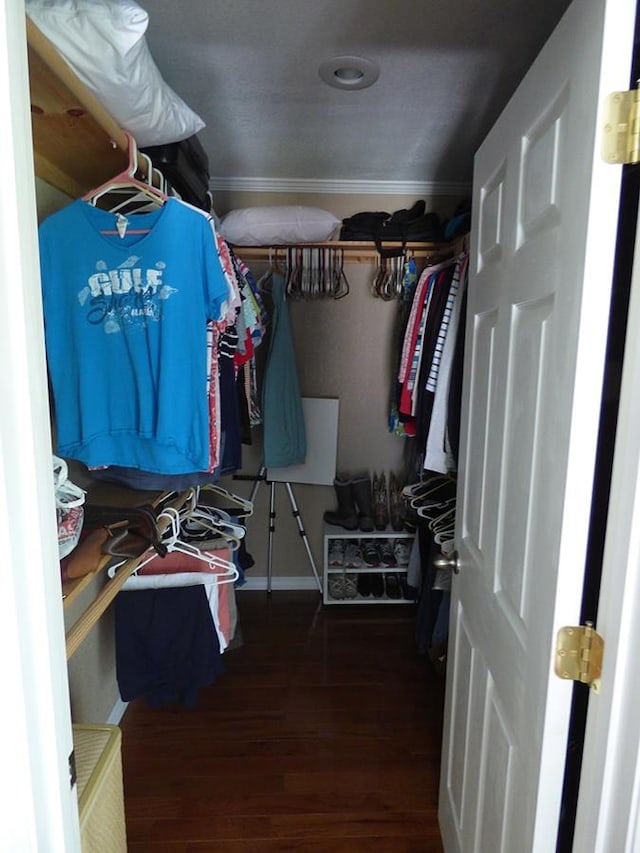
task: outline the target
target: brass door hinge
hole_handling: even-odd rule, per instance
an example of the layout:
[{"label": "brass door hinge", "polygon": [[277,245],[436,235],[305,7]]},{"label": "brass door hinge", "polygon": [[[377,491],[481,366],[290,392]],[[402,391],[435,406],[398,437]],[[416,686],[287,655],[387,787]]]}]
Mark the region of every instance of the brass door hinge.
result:
[{"label": "brass door hinge", "polygon": [[605,120],[602,139],[602,156],[605,161],[612,164],[634,164],[640,162],[640,121],[639,112],[640,90],[636,90],[614,92],[608,96],[605,105]]},{"label": "brass door hinge", "polygon": [[591,622],[586,622],[585,626],[571,626],[563,627],[558,631],[556,644],[555,673],[561,678],[577,681],[590,685],[595,692],[599,692],[599,682],[602,666],[604,642],[602,637],[595,631]]}]

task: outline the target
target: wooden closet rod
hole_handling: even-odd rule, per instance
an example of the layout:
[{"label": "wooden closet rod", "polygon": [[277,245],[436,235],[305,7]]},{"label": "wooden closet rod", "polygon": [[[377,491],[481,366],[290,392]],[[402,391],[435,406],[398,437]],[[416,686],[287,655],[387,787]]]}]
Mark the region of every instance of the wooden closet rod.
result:
[{"label": "wooden closet rod", "polygon": [[[233,246],[234,253],[245,262],[254,261],[268,261],[283,258],[289,248],[323,248],[335,249],[344,251],[344,263],[370,263],[379,257],[375,244],[368,241],[330,241],[318,243],[303,243],[273,246]],[[437,262],[452,256],[454,252],[454,244],[412,242],[406,244],[407,254],[412,255],[417,259],[429,262]],[[402,242],[385,242],[381,245],[386,249],[393,248],[401,248]]]}]

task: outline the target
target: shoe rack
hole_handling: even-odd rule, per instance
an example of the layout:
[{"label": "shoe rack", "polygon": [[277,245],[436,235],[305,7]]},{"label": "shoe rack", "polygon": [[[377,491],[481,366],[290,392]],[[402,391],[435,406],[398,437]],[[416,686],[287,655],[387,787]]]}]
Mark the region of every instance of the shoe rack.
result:
[{"label": "shoe rack", "polygon": [[[349,531],[339,526],[325,524],[323,530],[323,601],[325,605],[356,604],[412,604],[415,600],[405,595],[409,555],[413,544],[414,534],[406,531],[395,532],[390,526],[382,531],[363,532],[359,530]],[[372,541],[380,545],[386,540],[392,544],[400,542],[406,546],[406,561],[393,566],[382,565],[372,566],[366,564],[363,557],[361,567],[349,567],[345,565],[332,565],[330,558],[333,542],[341,542],[344,553],[350,544],[358,545],[362,549],[365,542]],[[375,587],[377,593],[382,589],[382,594],[363,594],[369,587]]]}]

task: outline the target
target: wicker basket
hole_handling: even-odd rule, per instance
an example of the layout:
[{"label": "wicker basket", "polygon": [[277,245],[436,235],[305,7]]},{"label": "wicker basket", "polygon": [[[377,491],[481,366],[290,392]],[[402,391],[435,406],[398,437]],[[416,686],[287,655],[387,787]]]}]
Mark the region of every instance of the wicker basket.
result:
[{"label": "wicker basket", "polygon": [[82,853],[125,853],[127,848],[122,775],[121,746],[121,731],[117,726],[105,725],[86,725],[74,724],[72,728],[75,753]]}]

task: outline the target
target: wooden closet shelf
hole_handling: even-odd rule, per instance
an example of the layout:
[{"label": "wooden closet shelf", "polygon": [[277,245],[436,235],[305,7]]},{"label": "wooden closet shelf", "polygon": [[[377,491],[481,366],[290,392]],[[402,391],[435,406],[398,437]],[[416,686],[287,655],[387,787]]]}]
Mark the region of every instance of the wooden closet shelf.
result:
[{"label": "wooden closet shelf", "polygon": [[[128,163],[128,140],[125,133],[87,87],[81,82],[54,46],[27,16],[26,23],[35,175],[74,198],[80,197],[125,169]],[[144,174],[146,168],[143,158],[138,157],[139,167]]]},{"label": "wooden closet shelf", "polygon": [[[370,263],[378,258],[379,254],[374,243],[369,241],[328,241],[316,243],[301,243],[273,246],[233,246],[234,253],[244,261],[267,261],[279,259],[289,248],[325,248],[343,250],[345,263]],[[407,253],[421,260],[437,262],[453,256],[455,249],[455,242],[443,243],[410,242],[406,244]],[[384,249],[401,248],[402,242],[385,242],[381,244]]]}]

